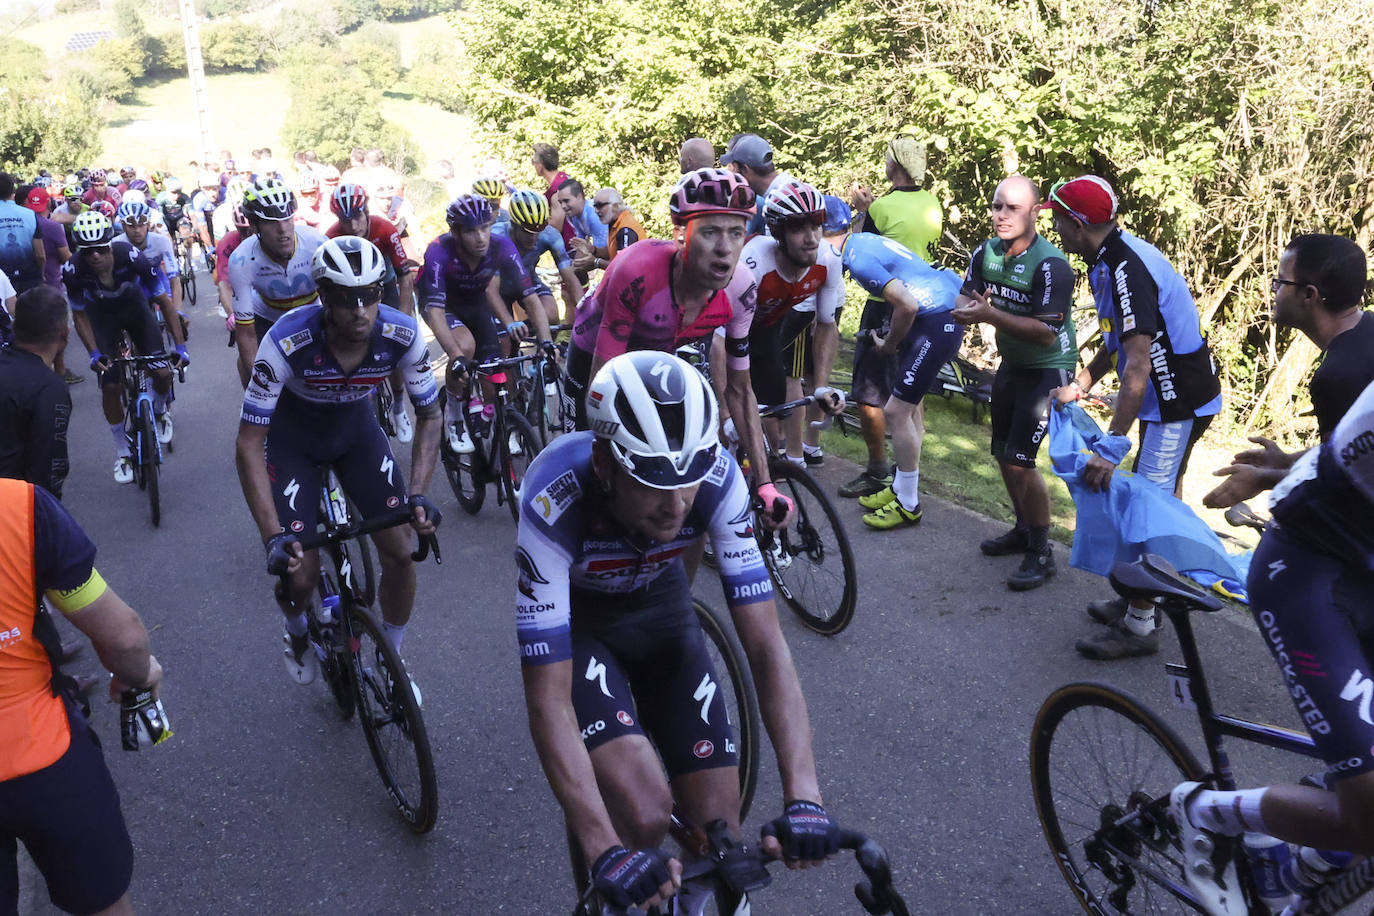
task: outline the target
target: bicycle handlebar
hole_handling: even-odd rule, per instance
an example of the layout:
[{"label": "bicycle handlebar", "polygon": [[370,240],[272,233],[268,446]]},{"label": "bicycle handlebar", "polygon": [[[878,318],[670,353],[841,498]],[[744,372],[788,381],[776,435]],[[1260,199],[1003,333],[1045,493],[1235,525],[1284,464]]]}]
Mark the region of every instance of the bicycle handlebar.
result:
[{"label": "bicycle handlebar", "polygon": [[[147,369],[152,363],[169,363],[175,358],[175,354],[160,356],[146,356],[142,355],[109,357],[108,361],[111,367],[123,364],[131,365],[138,368]],[[185,364],[178,363],[175,367],[179,381],[185,383]]]}]

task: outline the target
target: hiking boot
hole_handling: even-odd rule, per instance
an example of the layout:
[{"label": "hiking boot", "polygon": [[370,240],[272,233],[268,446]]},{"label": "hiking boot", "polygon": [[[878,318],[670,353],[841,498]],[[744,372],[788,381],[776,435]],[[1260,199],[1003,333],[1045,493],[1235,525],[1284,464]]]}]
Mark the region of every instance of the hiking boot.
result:
[{"label": "hiking boot", "polygon": [[914,526],[921,521],[922,514],[919,503],[913,511],[907,511],[895,497],[891,501],[873,513],[867,514],[862,517],[862,521],[870,527],[879,530],[887,530],[903,527]]},{"label": "hiking boot", "polygon": [[993,557],[1013,555],[1019,553],[1024,553],[1030,549],[1027,529],[1015,527],[1007,532],[997,537],[987,539],[981,542],[980,551],[985,555]]},{"label": "hiking boot", "polygon": [[858,501],[861,506],[867,509],[874,510],[881,509],[896,498],[895,492],[890,485],[874,493],[858,497]]},{"label": "hiking boot", "polygon": [[1131,631],[1122,623],[1118,622],[1086,638],[1075,641],[1075,649],[1084,657],[1097,660],[1111,660],[1152,655],[1158,652],[1159,629],[1157,626],[1149,635],[1141,636]]},{"label": "hiking boot", "polygon": [[837,493],[844,498],[857,498],[875,493],[891,485],[892,481],[892,476],[879,476],[865,470],[855,478],[839,488]]},{"label": "hiking boot", "polygon": [[1115,625],[1124,617],[1128,604],[1127,599],[1120,597],[1111,599],[1095,601],[1087,605],[1087,614],[1095,622],[1109,626]]},{"label": "hiking boot", "polygon": [[1007,588],[1016,591],[1024,591],[1039,587],[1056,574],[1057,570],[1053,555],[1053,547],[1047,544],[1043,551],[1029,550],[1025,553],[1020,567],[1007,578]]}]

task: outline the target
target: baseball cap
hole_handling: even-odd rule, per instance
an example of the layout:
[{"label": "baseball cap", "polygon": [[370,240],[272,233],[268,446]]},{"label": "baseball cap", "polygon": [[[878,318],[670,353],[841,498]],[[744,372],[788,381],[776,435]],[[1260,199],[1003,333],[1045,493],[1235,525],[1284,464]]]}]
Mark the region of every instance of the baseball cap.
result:
[{"label": "baseball cap", "polygon": [[758,170],[773,168],[773,151],[771,145],[757,134],[744,134],[739,136],[721,158],[722,165],[739,164]]},{"label": "baseball cap", "polygon": [[1116,216],[1118,200],[1111,186],[1106,180],[1094,175],[1086,175],[1068,181],[1060,182],[1051,189],[1049,196],[1049,204],[1055,212],[1069,216],[1083,224],[1099,224],[1108,222]]},{"label": "baseball cap", "polygon": [[47,189],[36,187],[28,192],[23,203],[25,207],[37,213],[43,214],[47,213],[50,197]]}]

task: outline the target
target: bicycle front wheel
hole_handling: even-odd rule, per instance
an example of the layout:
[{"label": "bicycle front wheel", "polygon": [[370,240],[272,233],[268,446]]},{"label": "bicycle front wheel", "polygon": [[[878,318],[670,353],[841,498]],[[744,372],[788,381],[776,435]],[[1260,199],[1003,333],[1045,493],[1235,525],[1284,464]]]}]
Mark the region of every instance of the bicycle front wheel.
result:
[{"label": "bicycle front wheel", "polygon": [[349,612],[356,651],[354,657],[358,713],[374,762],[391,798],[413,832],[426,833],[434,826],[438,810],[437,787],[432,752],[418,702],[401,659],[372,615],[363,608],[355,607]]},{"label": "bicycle front wheel", "polygon": [[519,491],[524,479],[540,448],[540,444],[537,434],[526,418],[514,408],[510,408],[504,414],[506,442],[499,444],[504,471],[501,484],[512,519],[518,524],[519,518]]},{"label": "bicycle front wheel", "polygon": [[770,465],[771,476],[778,491],[792,500],[795,507],[793,518],[783,530],[772,531],[760,522],[756,530],[765,562],[782,598],[808,628],[825,635],[835,635],[847,627],[853,618],[857,599],[857,575],[852,551],[847,534],[832,503],[808,472],[786,461],[772,461]]},{"label": "bicycle front wheel", "polygon": [[156,527],[160,525],[160,499],[158,473],[158,450],[159,446],[151,403],[146,399],[140,399],[138,403],[136,424],[138,440],[137,459],[139,463],[140,483],[148,495],[152,524]]},{"label": "bicycle front wheel", "polygon": [[188,256],[182,268],[181,278],[183,298],[192,305],[196,304],[197,296],[197,280],[195,271]]},{"label": "bicycle front wheel", "polygon": [[1061,687],[1043,703],[1036,717],[1030,743],[1032,789],[1042,829],[1063,875],[1080,904],[1089,913],[1112,911],[1136,914],[1197,912],[1180,894],[1187,894],[1178,830],[1167,823],[1168,794],[1179,782],[1202,779],[1204,769],[1173,729],[1132,697],[1101,684],[1077,683]]},{"label": "bicycle front wheel", "polygon": [[724,703],[736,738],[741,802],[740,817],[741,824],[747,817],[757,783],[760,760],[760,715],[756,691],[742,650],[728,625],[717,611],[695,599],[693,605],[699,623],[707,639],[707,650],[724,692]]},{"label": "bicycle front wheel", "polygon": [[[475,443],[478,449],[469,453],[457,453],[449,446],[447,412],[443,412],[445,428],[441,437],[440,453],[446,477],[460,506],[470,514],[476,514],[482,507],[485,496],[485,485],[484,460],[481,454],[482,442]],[[446,390],[441,390],[441,405],[445,405],[449,396]]]}]

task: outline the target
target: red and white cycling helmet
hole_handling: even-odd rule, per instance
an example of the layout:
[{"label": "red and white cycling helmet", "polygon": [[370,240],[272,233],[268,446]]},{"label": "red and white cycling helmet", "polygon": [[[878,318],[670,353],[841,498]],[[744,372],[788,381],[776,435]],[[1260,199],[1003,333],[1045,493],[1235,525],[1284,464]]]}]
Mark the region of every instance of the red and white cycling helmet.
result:
[{"label": "red and white cycling helmet", "polygon": [[689,172],[681,178],[671,194],[669,205],[671,218],[675,225],[683,225],[692,218],[705,215],[733,215],[749,218],[754,215],[756,194],[741,175],[723,169],[709,168]]},{"label": "red and white cycling helmet", "polygon": [[307,170],[298,175],[296,183],[296,189],[298,193],[316,193],[319,189],[319,184],[318,180],[312,171]]},{"label": "red and white cycling helmet", "polygon": [[799,181],[789,181],[769,191],[765,198],[762,213],[765,222],[771,231],[785,223],[795,220],[810,222],[820,225],[824,222],[826,211],[825,199],[818,190],[809,184]]},{"label": "red and white cycling helmet", "polygon": [[332,212],[341,219],[350,219],[360,214],[366,214],[368,210],[368,196],[366,191],[361,185],[353,183],[345,183],[338,186],[331,196],[330,201],[330,207]]}]

